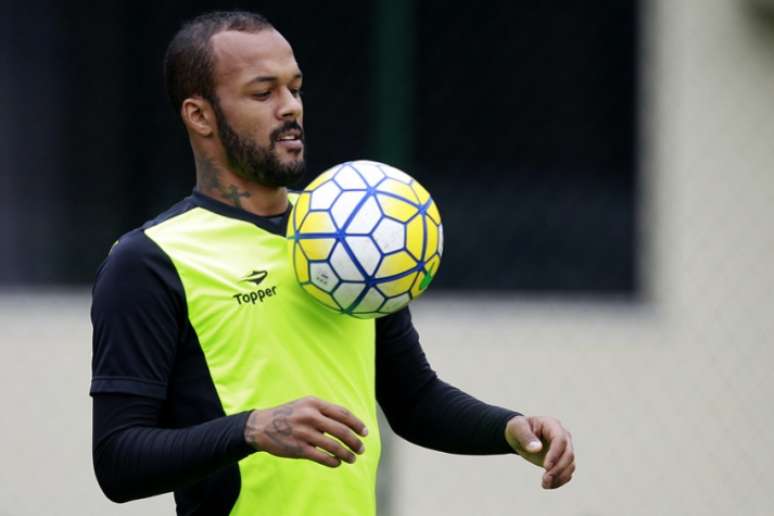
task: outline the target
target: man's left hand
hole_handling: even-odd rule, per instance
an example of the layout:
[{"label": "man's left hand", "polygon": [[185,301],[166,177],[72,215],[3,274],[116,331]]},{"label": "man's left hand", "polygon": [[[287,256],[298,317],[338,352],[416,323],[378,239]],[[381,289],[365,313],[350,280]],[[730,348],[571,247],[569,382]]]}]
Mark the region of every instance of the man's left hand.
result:
[{"label": "man's left hand", "polygon": [[543,489],[555,489],[570,481],[575,470],[575,458],[571,435],[556,418],[541,416],[516,416],[508,421],[505,431],[505,437],[510,446],[527,461],[545,469],[542,484]]}]

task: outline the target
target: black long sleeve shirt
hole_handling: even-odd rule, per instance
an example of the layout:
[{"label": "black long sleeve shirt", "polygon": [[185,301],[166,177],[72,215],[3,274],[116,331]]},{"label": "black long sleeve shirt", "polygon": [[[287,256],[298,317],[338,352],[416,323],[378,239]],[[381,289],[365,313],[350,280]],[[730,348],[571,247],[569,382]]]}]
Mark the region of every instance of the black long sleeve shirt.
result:
[{"label": "black long sleeve shirt", "polygon": [[[102,394],[94,396],[94,466],[100,485],[113,501],[125,501],[166,492],[193,483],[224,466],[236,462],[254,451],[244,440],[244,428],[249,412],[223,417],[193,426],[179,429],[163,428],[161,418],[163,402],[153,398],[127,394]],[[377,320],[376,392],[378,401],[396,434],[415,444],[448,453],[467,454],[500,454],[513,452],[504,438],[505,423],[517,412],[486,404],[440,380],[429,364],[421,347],[408,310],[404,309],[399,313]]]},{"label": "black long sleeve shirt", "polygon": [[[244,440],[244,428],[249,412],[225,416],[214,394],[196,336],[185,316],[185,292],[169,259],[139,228],[123,237],[99,271],[92,308],[94,331],[93,374],[91,392],[93,399],[93,454],[96,477],[107,496],[114,501],[125,501],[170,491],[196,491],[205,477],[211,485],[219,485],[219,476],[233,475],[235,463],[254,451]],[[396,434],[418,445],[450,453],[473,454],[512,453],[504,438],[505,423],[518,413],[484,403],[440,380],[428,363],[407,308],[376,320],[376,398]],[[149,224],[199,206],[233,217],[239,217],[271,230],[275,222],[238,211],[196,193]],[[235,494],[212,489],[208,496],[226,498]],[[197,513],[208,514],[206,506],[197,505]],[[185,495],[177,503],[185,503]]]}]

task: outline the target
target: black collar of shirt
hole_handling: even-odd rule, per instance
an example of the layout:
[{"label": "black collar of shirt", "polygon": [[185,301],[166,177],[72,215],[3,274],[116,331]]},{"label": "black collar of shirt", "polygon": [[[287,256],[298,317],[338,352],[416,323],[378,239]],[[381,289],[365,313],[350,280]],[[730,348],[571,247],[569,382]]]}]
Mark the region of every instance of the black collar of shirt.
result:
[{"label": "black collar of shirt", "polygon": [[226,204],[204,194],[198,190],[194,189],[190,198],[195,205],[212,212],[231,218],[242,220],[251,223],[268,232],[282,236],[285,236],[287,224],[292,207],[292,203],[288,202],[288,207],[285,212],[272,216],[259,216],[236,207]]}]

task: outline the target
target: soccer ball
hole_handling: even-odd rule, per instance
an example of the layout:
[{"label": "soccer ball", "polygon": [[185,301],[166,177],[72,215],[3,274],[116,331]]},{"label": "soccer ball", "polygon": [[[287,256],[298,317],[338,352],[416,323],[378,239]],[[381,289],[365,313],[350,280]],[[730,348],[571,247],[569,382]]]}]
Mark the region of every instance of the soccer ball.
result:
[{"label": "soccer ball", "polygon": [[326,306],[342,313],[362,318],[378,317],[397,311],[424,292],[437,272],[443,250],[443,232],[439,211],[426,189],[406,173],[383,163],[361,160],[337,165],[321,174],[300,193],[295,203],[288,226],[287,238],[296,277],[303,289]]}]

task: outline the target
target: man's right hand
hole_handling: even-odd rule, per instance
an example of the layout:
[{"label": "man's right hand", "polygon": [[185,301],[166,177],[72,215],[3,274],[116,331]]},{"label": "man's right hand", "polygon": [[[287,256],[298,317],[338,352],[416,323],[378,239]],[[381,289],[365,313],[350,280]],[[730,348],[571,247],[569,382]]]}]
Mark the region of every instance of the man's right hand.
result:
[{"label": "man's right hand", "polygon": [[342,461],[350,463],[355,461],[355,453],[360,454],[364,452],[363,444],[356,434],[367,436],[365,424],[345,408],[313,397],[306,397],[273,408],[262,410],[254,410],[250,415],[245,427],[245,441],[259,451],[264,451],[280,457],[309,459],[329,467],[338,467]]}]

